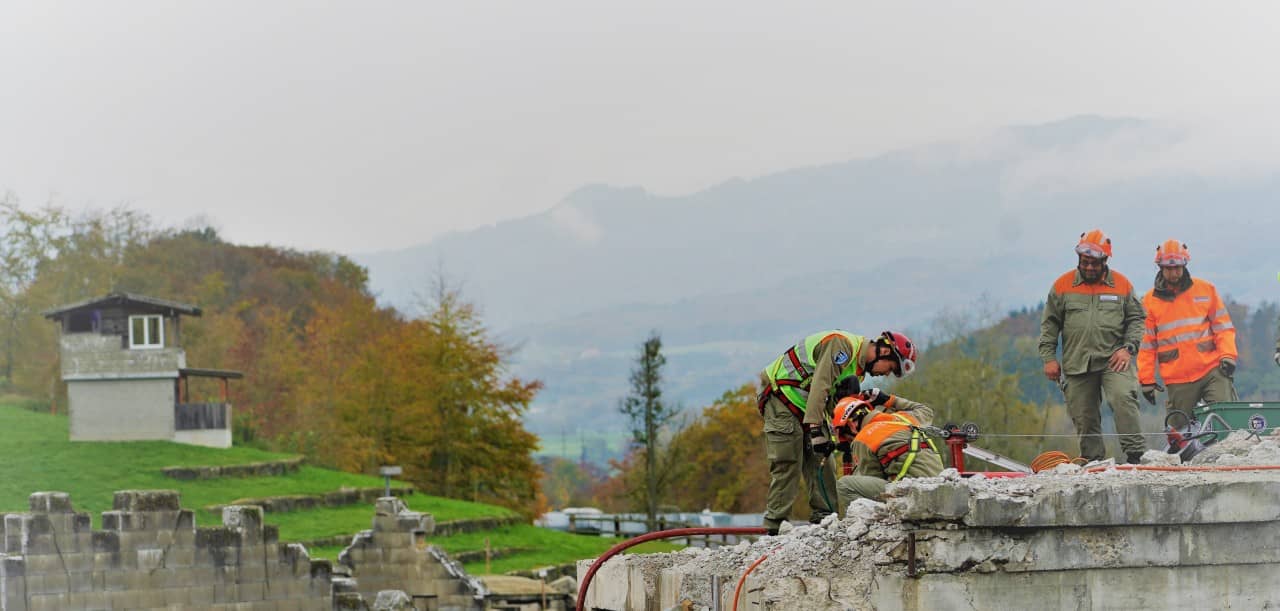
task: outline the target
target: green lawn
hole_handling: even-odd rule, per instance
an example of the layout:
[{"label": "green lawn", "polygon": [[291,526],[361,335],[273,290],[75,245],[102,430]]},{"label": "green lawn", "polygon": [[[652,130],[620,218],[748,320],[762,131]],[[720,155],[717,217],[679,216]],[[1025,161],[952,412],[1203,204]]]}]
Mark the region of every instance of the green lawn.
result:
[{"label": "green lawn", "polygon": [[[182,507],[196,510],[196,526],[220,525],[220,516],[202,509],[213,504],[227,504],[237,499],[302,494],[322,494],[343,487],[382,487],[383,478],[334,471],[304,465],[298,472],[282,476],[181,481],[162,476],[162,467],[242,464],[288,458],[284,455],[247,448],[216,449],[165,442],[69,442],[67,417],[34,412],[11,405],[0,405],[0,445],[6,456],[0,466],[0,512],[26,512],[30,494],[37,491],[69,492],[75,510],[89,513],[95,525],[100,525],[101,512],[111,510],[114,491],[129,489],[171,489],[180,492]],[[486,536],[493,548],[523,548],[531,550],[492,561],[493,573],[557,564],[596,556],[621,540],[571,534],[520,524],[495,530],[434,538],[430,542],[449,552],[483,549]],[[298,512],[265,515],[265,522],[280,527],[280,541],[304,541],[352,533],[371,528],[373,505],[355,505]],[[438,522],[459,519],[516,515],[506,508],[467,501],[417,494],[404,498],[412,510],[431,513]],[[342,546],[310,549],[311,557],[336,559]],[[635,549],[646,551],[668,551],[679,546],[653,541]],[[483,573],[483,561],[466,567],[468,571]]]},{"label": "green lawn", "polygon": [[[489,573],[498,574],[513,570],[520,570],[572,562],[576,560],[595,557],[624,540],[619,538],[572,534],[525,524],[519,524],[488,531],[459,534],[446,537],[428,537],[428,542],[452,554],[460,552],[483,550],[488,537],[491,548],[521,548],[530,550],[491,560]],[[629,549],[625,553],[648,553],[676,551],[684,546],[661,541],[651,541]],[[327,546],[308,549],[312,558],[327,558],[334,561],[345,546]],[[484,561],[463,564],[468,574],[485,575]]]},{"label": "green lawn", "polygon": [[[89,512],[96,525],[102,511],[111,510],[114,491],[129,489],[170,489],[179,491],[183,507],[197,510],[197,525],[219,525],[221,517],[202,509],[208,505],[229,503],[235,499],[300,494],[322,494],[343,487],[383,487],[383,478],[303,466],[298,472],[281,476],[180,481],[163,476],[161,469],[168,466],[224,465],[276,460],[289,457],[249,448],[216,449],[157,441],[137,442],[69,442],[66,416],[52,416],[9,406],[0,406],[0,446],[5,452],[5,460],[0,465],[0,511],[26,511],[30,494],[36,491],[67,491],[76,510]],[[291,540],[311,539],[370,528],[372,506],[355,506],[276,515],[268,513],[267,522],[280,524],[283,538]],[[451,519],[467,516],[504,516],[513,513],[501,507],[414,494],[406,499],[410,508]]]}]

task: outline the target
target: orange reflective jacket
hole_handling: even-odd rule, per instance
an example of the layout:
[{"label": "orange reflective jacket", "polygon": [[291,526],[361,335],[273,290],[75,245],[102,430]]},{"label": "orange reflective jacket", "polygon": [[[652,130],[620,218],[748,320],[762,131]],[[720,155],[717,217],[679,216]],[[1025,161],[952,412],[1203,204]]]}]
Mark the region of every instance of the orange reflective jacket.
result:
[{"label": "orange reflective jacket", "polygon": [[1154,289],[1146,293],[1142,301],[1147,313],[1145,331],[1138,355],[1138,374],[1140,384],[1154,384],[1157,368],[1165,384],[1189,383],[1198,380],[1218,366],[1223,357],[1238,358],[1234,327],[1225,306],[1211,283],[1194,277],[1190,287],[1170,298],[1157,296]]},{"label": "orange reflective jacket", "polygon": [[907,413],[898,412],[892,413],[882,413],[874,414],[867,424],[862,427],[854,440],[867,446],[873,454],[878,452],[880,448],[888,438],[894,434],[908,429],[913,426],[920,426],[918,419]]}]

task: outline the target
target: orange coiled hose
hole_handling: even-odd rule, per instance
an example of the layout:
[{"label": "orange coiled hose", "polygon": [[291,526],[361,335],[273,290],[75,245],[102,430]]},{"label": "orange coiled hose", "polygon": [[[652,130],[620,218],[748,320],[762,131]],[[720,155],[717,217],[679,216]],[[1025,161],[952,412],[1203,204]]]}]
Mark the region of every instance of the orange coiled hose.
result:
[{"label": "orange coiled hose", "polygon": [[1072,458],[1064,452],[1058,451],[1047,451],[1039,455],[1031,462],[1030,467],[1033,473],[1039,473],[1043,471],[1052,469],[1062,464],[1072,463],[1077,464],[1085,464],[1086,461],[1081,457]]}]

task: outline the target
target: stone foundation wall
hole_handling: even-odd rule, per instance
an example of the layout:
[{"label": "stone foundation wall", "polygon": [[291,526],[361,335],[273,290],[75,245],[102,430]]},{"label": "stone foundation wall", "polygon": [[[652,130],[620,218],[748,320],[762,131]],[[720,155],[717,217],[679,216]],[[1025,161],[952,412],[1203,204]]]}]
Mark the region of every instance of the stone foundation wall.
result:
[{"label": "stone foundation wall", "polygon": [[102,530],[91,530],[89,514],[74,512],[68,494],[56,492],[34,493],[30,498],[30,512],[4,516],[4,553],[0,555],[0,609],[7,611],[104,608],[146,609],[175,607],[217,609],[277,610],[279,601],[290,601],[288,609],[330,609],[334,605],[329,562],[311,560],[302,546],[278,544],[275,528],[263,527],[259,507],[229,507],[223,512],[223,526],[195,528],[192,511],[180,509],[176,491],[122,491],[115,494],[114,510],[102,514]]},{"label": "stone foundation wall", "polygon": [[429,514],[409,511],[401,498],[385,497],[377,501],[372,530],[361,531],[339,556],[338,563],[350,569],[358,578],[358,589],[363,596],[372,600],[380,590],[401,589],[414,600],[432,601],[432,609],[480,609],[488,592],[480,582],[466,574],[458,564],[436,548],[425,545],[425,537],[434,530],[434,521]]},{"label": "stone foundation wall", "polygon": [[[261,507],[266,513],[280,513],[309,510],[324,507],[337,507],[358,504],[372,504],[384,495],[386,491],[382,486],[373,488],[344,488],[321,495],[290,495],[269,497],[238,499],[231,504],[236,505],[252,505]],[[414,487],[393,487],[389,490],[392,496],[402,497],[414,494]],[[215,512],[223,509],[223,505],[214,505],[207,508]]]},{"label": "stone foundation wall", "polygon": [[162,469],[162,473],[167,477],[179,480],[196,480],[235,477],[256,477],[279,476],[297,472],[304,460],[301,456],[296,458],[273,461],[267,461],[247,464],[212,466],[175,466]]},{"label": "stone foundation wall", "polygon": [[480,610],[487,591],[437,550],[423,544],[434,524],[430,515],[408,511],[400,498],[379,498],[372,529],[361,534],[342,556],[346,566],[334,567],[326,560],[312,560],[303,545],[279,543],[276,527],[263,524],[260,506],[225,506],[220,526],[196,527],[192,510],[181,509],[177,491],[122,491],[115,494],[113,510],[101,514],[101,529],[91,529],[90,514],[74,511],[68,494],[59,492],[38,492],[31,495],[28,512],[3,515],[3,547],[0,556],[0,611],[32,611],[74,609],[199,609],[247,611],[272,611],[403,608],[406,601],[417,608]]}]

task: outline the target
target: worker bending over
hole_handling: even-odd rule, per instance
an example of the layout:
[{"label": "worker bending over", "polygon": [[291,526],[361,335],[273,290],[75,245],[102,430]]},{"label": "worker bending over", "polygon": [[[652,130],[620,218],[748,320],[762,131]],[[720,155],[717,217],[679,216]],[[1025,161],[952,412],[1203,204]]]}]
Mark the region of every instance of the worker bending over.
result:
[{"label": "worker bending over", "polygon": [[854,461],[853,474],[842,477],[835,483],[840,506],[847,509],[850,503],[860,497],[879,501],[888,483],[911,477],[936,477],[943,469],[942,457],[931,439],[926,436],[922,428],[931,425],[935,413],[930,407],[874,389],[859,396],[842,399],[836,408],[832,426],[854,436],[849,448]]}]

